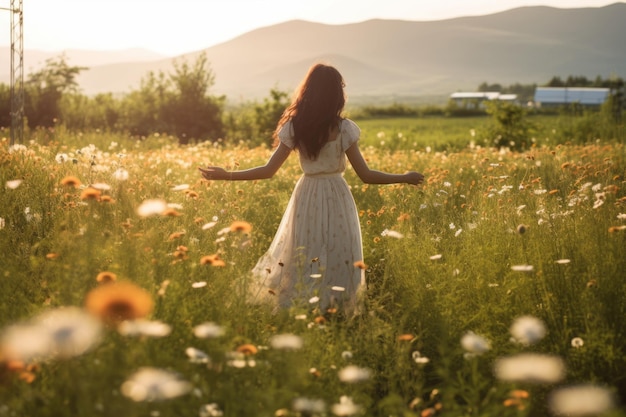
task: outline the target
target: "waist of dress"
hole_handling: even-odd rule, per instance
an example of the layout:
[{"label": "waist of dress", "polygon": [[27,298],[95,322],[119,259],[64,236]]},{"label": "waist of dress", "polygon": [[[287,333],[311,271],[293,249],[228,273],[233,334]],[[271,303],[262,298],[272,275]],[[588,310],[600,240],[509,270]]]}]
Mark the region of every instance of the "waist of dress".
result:
[{"label": "waist of dress", "polygon": [[305,172],[304,177],[311,178],[325,178],[338,177],[342,177],[343,173],[341,172],[337,172],[333,173],[316,173],[312,174],[306,173]]}]

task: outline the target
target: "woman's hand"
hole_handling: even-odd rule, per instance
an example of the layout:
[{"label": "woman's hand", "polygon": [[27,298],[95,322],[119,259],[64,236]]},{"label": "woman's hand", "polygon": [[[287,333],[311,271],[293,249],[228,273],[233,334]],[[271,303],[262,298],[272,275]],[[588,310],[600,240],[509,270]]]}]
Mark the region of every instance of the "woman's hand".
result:
[{"label": "woman's hand", "polygon": [[408,172],[405,174],[407,183],[415,185],[420,185],[424,180],[424,175],[420,173],[411,171],[412,172]]},{"label": "woman's hand", "polygon": [[202,175],[202,177],[208,180],[225,180],[229,179],[229,173],[221,167],[210,166],[205,168],[198,168]]}]

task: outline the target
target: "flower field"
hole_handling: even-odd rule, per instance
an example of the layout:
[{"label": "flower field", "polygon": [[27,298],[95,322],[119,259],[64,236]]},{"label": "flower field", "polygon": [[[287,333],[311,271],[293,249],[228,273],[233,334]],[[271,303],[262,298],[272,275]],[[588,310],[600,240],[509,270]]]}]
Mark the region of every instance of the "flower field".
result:
[{"label": "flower field", "polygon": [[[626,150],[620,142],[599,140],[589,145],[536,146],[522,153],[470,145],[456,152],[421,146],[395,146],[363,142],[361,149],[372,168],[394,172],[417,169],[427,177],[423,187],[364,185],[349,168],[345,175],[360,212],[365,257],[356,267],[365,268],[368,286],[361,315],[347,318],[335,311],[318,311],[315,297],[277,314],[264,304],[249,304],[244,295],[250,282],[250,270],[269,245],[300,172],[294,155],[271,181],[211,182],[200,179],[197,166],[215,165],[243,169],[266,162],[271,150],[218,143],[178,146],[170,138],[156,137],[140,141],[94,133],[10,146],[5,138],[0,144],[0,250],[0,416],[441,416],[511,416],[588,415],[626,416],[626,274]],[[392,143],[398,132],[380,131],[376,141]]]}]

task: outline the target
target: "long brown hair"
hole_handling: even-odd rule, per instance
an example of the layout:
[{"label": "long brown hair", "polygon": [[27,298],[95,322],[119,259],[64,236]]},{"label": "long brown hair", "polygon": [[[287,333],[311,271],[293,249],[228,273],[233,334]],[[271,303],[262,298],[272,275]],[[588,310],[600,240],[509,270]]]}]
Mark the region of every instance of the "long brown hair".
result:
[{"label": "long brown hair", "polygon": [[312,66],[298,89],[291,103],[283,113],[274,133],[274,139],[278,140],[277,135],[281,128],[287,121],[292,120],[294,135],[295,148],[300,152],[304,152],[307,157],[314,160],[318,157],[321,149],[328,140],[332,128],[338,125],[345,104],[344,85],[343,77],[334,67],[320,63]]}]

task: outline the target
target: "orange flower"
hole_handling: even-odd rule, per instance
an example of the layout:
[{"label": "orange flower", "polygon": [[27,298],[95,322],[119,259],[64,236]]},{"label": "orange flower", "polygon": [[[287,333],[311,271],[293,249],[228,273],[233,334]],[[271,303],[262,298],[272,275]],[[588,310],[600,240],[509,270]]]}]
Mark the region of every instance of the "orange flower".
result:
[{"label": "orange flower", "polygon": [[103,271],[98,274],[96,278],[96,281],[103,284],[112,282],[117,280],[117,275],[114,273],[107,271]]},{"label": "orange flower", "polygon": [[46,259],[51,260],[55,259],[59,257],[59,254],[55,253],[50,253],[46,254]]},{"label": "orange flower", "polygon": [[410,215],[406,213],[402,213],[397,219],[398,222],[404,221],[410,219]]},{"label": "orange flower", "polygon": [[357,261],[355,261],[353,265],[354,265],[355,268],[359,268],[359,269],[363,270],[367,269],[368,266],[361,260]]},{"label": "orange flower", "polygon": [[252,229],[252,225],[251,224],[244,221],[234,221],[230,226],[230,231],[233,232],[237,232],[250,233]]},{"label": "orange flower", "polygon": [[180,213],[176,210],[173,208],[167,208],[160,214],[163,216],[172,217],[176,217],[181,216],[181,213]]},{"label": "orange flower", "polygon": [[219,267],[223,267],[226,265],[224,261],[220,258],[218,254],[214,254],[212,255],[207,255],[203,256],[200,260],[200,264],[203,265],[207,265]]},{"label": "orange flower", "polygon": [[64,186],[77,188],[81,185],[81,181],[76,177],[74,176],[66,176],[61,180],[60,184]]},{"label": "orange flower", "polygon": [[410,341],[414,339],[414,335],[410,334],[401,334],[403,335],[399,335],[397,339],[399,341]]},{"label": "orange flower", "polygon": [[106,203],[115,203],[115,201],[111,196],[107,195],[102,195],[100,199],[101,202]]},{"label": "orange flower", "polygon": [[96,200],[96,201],[100,200],[101,195],[101,191],[96,189],[92,187],[87,187],[82,191],[80,196],[81,200]]},{"label": "orange flower", "polygon": [[197,199],[198,199],[199,195],[198,193],[192,190],[186,190],[185,193],[188,198]]},{"label": "orange flower", "polygon": [[236,352],[242,353],[246,355],[254,355],[258,352],[258,348],[252,344],[247,343],[249,344],[243,344],[236,348]]},{"label": "orange flower", "polygon": [[173,240],[177,239],[185,235],[185,232],[173,232],[173,233],[169,235],[168,240],[172,241]]},{"label": "orange flower", "polygon": [[85,306],[88,311],[108,323],[112,324],[116,324],[126,320],[132,320],[142,318],[147,316],[152,312],[154,305],[151,295],[144,289],[130,282],[112,282],[97,287],[91,290],[87,295],[85,299]]}]

